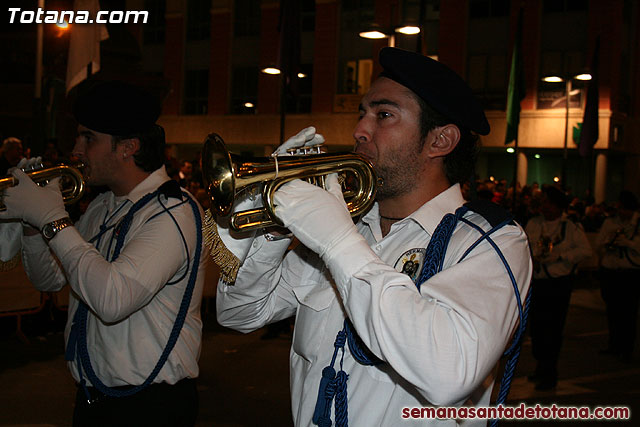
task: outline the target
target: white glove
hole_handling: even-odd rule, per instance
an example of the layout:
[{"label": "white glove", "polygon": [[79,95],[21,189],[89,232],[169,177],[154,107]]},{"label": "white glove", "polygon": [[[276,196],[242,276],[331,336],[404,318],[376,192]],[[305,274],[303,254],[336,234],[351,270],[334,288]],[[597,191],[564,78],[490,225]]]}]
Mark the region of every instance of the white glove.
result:
[{"label": "white glove", "polygon": [[6,211],[0,213],[0,218],[6,219],[11,218],[21,219],[39,230],[45,225],[53,221],[68,217],[68,214],[65,209],[59,185],[59,178],[52,179],[45,187],[41,187],[34,183],[24,172],[19,169],[14,169],[10,174],[19,181],[19,185],[8,188],[4,191],[3,201],[6,207]]},{"label": "white glove", "polygon": [[[235,232],[229,227],[229,222],[225,220],[218,223],[217,230],[220,237],[226,248],[230,250],[242,263],[245,260],[255,236],[255,230],[250,232]],[[232,213],[247,210],[255,209],[262,206],[261,195],[245,195],[244,198],[237,202],[233,208]]]},{"label": "white glove", "polygon": [[275,210],[276,214],[282,221],[305,246],[317,253],[322,257],[333,249],[337,244],[351,236],[359,235],[348,210],[342,194],[342,190],[337,178],[335,173],[327,176],[325,186],[327,190],[298,179],[285,184],[274,193]]},{"label": "white glove", "polygon": [[22,227],[21,223],[18,222],[14,223],[0,223],[0,263],[9,261],[13,259],[19,251],[21,247],[21,241]]},{"label": "white glove", "polygon": [[[25,171],[29,171],[38,168],[42,165],[42,159],[39,155],[39,157],[33,157],[28,159],[23,157],[16,166],[15,169],[20,169]],[[9,169],[8,173],[11,173],[13,169]]]},{"label": "white glove", "polygon": [[321,134],[317,134],[315,127],[311,126],[304,129],[294,136],[289,138],[272,153],[272,156],[287,155],[287,151],[291,149],[299,149],[305,147],[315,146],[324,143],[325,139]]}]

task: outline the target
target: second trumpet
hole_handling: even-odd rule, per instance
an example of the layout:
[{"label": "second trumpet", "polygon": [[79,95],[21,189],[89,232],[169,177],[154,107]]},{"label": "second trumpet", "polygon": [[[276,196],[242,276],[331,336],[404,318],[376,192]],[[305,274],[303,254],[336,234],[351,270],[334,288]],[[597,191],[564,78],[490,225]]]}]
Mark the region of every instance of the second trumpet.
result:
[{"label": "second trumpet", "polygon": [[314,184],[323,186],[325,176],[331,173],[339,173],[344,176],[343,192],[350,214],[355,217],[365,212],[373,204],[378,182],[374,169],[368,160],[356,153],[325,153],[306,156],[279,156],[277,163],[273,157],[243,157],[229,152],[220,136],[213,133],[206,138],[202,154],[202,170],[205,187],[211,199],[211,209],[217,215],[225,216],[231,213],[235,199],[244,191],[260,184],[264,208],[237,212],[230,217],[230,227],[237,231],[262,228],[274,225],[283,225],[276,215],[273,203],[273,195],[280,186],[293,179],[304,179]]}]

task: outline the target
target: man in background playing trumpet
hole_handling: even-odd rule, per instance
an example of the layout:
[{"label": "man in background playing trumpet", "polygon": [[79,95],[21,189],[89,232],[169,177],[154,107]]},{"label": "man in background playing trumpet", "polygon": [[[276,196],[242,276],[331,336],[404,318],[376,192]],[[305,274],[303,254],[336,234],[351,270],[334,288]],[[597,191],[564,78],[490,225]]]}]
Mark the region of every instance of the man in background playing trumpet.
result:
[{"label": "man in background playing trumpet", "polygon": [[554,187],[545,187],[543,191],[541,210],[542,214],[529,220],[526,226],[526,231],[531,245],[534,262],[534,277],[532,285],[532,295],[530,313],[530,324],[533,355],[537,362],[535,373],[528,378],[536,383],[536,390],[547,390],[556,387],[558,377],[557,366],[563,339],[563,331],[571,297],[573,280],[577,271],[578,264],[592,256],[592,250],[582,226],[571,221],[564,213],[568,205],[567,197],[562,191]]},{"label": "man in background playing trumpet", "polygon": [[[478,134],[488,134],[490,125],[468,86],[449,68],[427,57],[394,48],[384,48],[379,55],[384,70],[361,101],[359,121],[354,131],[355,151],[370,160],[383,183],[377,192],[375,205],[354,224],[348,212],[335,174],[327,178],[327,191],[296,179],[275,192],[276,215],[302,244],[287,252],[291,239],[281,233],[231,234],[220,219],[219,234],[225,244],[242,262],[235,283],[219,282],[217,297],[218,320],[224,325],[247,333],[271,322],[297,315],[290,358],[292,410],[296,426],[327,425],[332,420],[336,425],[397,426],[403,420],[402,408],[442,405],[488,405],[494,381],[493,371],[519,321],[514,286],[525,296],[532,269],[525,233],[499,210],[487,213],[489,219],[464,208],[459,182],[471,177]],[[440,263],[425,282],[419,282],[427,257],[439,252],[427,249],[431,242],[442,243]],[[312,145],[321,139],[310,127],[284,145]],[[490,238],[504,257],[504,262],[476,225],[485,231],[497,226]],[[239,210],[257,205],[249,198],[238,205]],[[507,263],[514,277],[509,279]],[[479,244],[463,255],[475,242]]]},{"label": "man in background playing trumpet", "polygon": [[605,220],[597,236],[595,246],[601,258],[601,294],[606,306],[609,334],[608,348],[602,351],[617,357],[626,362],[631,362],[633,354],[637,331],[637,319],[640,300],[640,217],[638,200],[632,192],[624,190],[620,193],[617,206],[617,214]]},{"label": "man in background playing trumpet", "polygon": [[6,211],[0,217],[19,218],[30,225],[25,227],[22,242],[23,263],[31,281],[40,291],[59,291],[67,282],[71,288],[68,322],[65,331],[67,365],[78,385],[73,421],[74,426],[109,426],[120,425],[187,426],[195,424],[198,405],[196,384],[201,338],[200,302],[203,288],[205,252],[202,243],[199,205],[167,175],[164,166],[164,130],[155,123],[160,113],[160,103],[143,89],[123,82],[98,82],[80,94],[74,105],[74,114],[78,123],[78,136],[73,152],[84,164],[85,179],[88,184],[106,186],[111,190],[98,195],[75,225],[70,222],[56,178],[45,187],[39,187],[21,170],[11,172],[20,184],[5,191]]}]

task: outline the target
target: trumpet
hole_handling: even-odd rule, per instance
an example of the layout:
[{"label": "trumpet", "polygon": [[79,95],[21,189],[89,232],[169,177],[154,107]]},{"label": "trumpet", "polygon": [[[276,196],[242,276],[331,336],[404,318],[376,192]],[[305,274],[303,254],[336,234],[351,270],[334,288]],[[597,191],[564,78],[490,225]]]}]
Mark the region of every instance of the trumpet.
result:
[{"label": "trumpet", "polygon": [[[85,184],[81,170],[83,167],[82,163],[74,166],[74,167],[62,164],[53,167],[36,169],[24,172],[37,184],[45,184],[52,179],[59,177],[61,178],[61,191],[63,198],[64,204],[71,204],[77,202],[83,195],[85,188]],[[12,176],[7,176],[0,179],[0,192],[13,186],[18,185],[18,180]],[[0,211],[6,210],[6,207],[0,203]]]},{"label": "trumpet", "polygon": [[542,236],[538,241],[536,245],[538,249],[538,255],[536,258],[540,259],[544,258],[552,252],[554,244],[553,240],[549,237]]},{"label": "trumpet", "polygon": [[[323,188],[325,175],[339,172],[343,179],[343,194],[351,216],[357,216],[369,209],[373,203],[378,184],[376,174],[370,162],[360,155],[353,153],[324,153],[308,156],[286,156],[275,159],[271,157],[243,157],[229,152],[220,136],[212,132],[205,141],[202,154],[202,170],[205,187],[211,199],[211,209],[216,215],[225,216],[231,212],[235,201],[241,193],[260,185],[264,208],[235,212],[230,219],[230,227],[237,232],[267,227],[273,225],[283,225],[276,215],[273,200],[274,193],[280,186],[294,179],[304,179]],[[352,182],[355,188],[349,188]]]}]

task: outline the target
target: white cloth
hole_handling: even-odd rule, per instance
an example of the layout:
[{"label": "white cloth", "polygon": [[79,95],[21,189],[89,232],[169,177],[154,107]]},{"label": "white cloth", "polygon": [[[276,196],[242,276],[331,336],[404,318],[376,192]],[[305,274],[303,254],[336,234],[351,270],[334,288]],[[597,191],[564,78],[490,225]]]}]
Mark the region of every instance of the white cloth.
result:
[{"label": "white cloth", "polygon": [[[155,198],[135,214],[118,259],[111,263],[106,260],[114,252],[115,240],[111,242],[113,227],[103,235],[97,248],[87,241],[97,234],[103,224],[108,227],[118,223],[136,201],[155,190],[169,179],[163,166],[140,183],[127,196],[117,197],[109,191],[98,196],[90,205],[75,227],[67,227],[51,240],[50,247],[57,257],[63,269],[59,268],[47,245],[40,235],[23,238],[23,258],[26,271],[36,288],[43,291],[57,291],[68,281],[71,287],[69,314],[64,336],[67,341],[79,298],[89,305],[90,310],[87,329],[87,343],[93,367],[101,381],[108,386],[139,385],[148,377],[160,357],[170,335],[190,274],[196,249],[196,230],[193,212],[189,202],[170,210],[186,240],[189,254],[188,258],[177,226]],[[195,287],[184,325],[174,348],[155,381],[173,384],[184,378],[198,377],[198,361],[201,345],[201,331],[200,306],[208,252],[203,246]],[[180,203],[178,199],[160,197],[167,208]],[[69,367],[75,380],[80,380],[75,362],[70,362]],[[178,279],[177,284],[165,285]]]},{"label": "white cloth", "polygon": [[[330,364],[337,332],[341,330],[347,313],[362,340],[373,353],[388,363],[377,366],[363,366],[354,361],[347,349],[344,359],[344,369],[347,373],[349,423],[353,426],[394,426],[410,422],[401,418],[402,408],[441,405],[488,405],[494,380],[491,375],[518,322],[516,302],[511,282],[499,257],[489,243],[483,242],[458,264],[461,255],[480,236],[479,232],[459,222],[448,246],[443,271],[422,285],[420,294],[411,279],[402,270],[419,272],[425,250],[436,227],[446,213],[452,213],[464,203],[459,186],[455,185],[427,203],[407,218],[394,224],[386,237],[382,238],[377,203],[356,226],[377,257],[350,276],[336,274],[332,277],[318,256],[301,246],[289,251],[282,260],[289,242],[269,242],[262,235],[257,236],[233,286],[219,283],[217,297],[218,321],[224,325],[245,332],[296,314],[296,322],[290,358],[292,410],[295,426],[311,426],[322,369]],[[530,281],[532,267],[525,232],[518,226],[505,226],[492,235],[511,267],[524,300]],[[476,213],[468,213],[464,216],[488,231],[490,225]],[[418,420],[416,424],[447,425],[456,424],[451,420]],[[339,369],[339,355],[335,367]]]},{"label": "white cloth", "polygon": [[541,260],[541,268],[534,269],[534,279],[558,278],[572,274],[576,265],[592,256],[592,250],[587,237],[581,226],[576,224],[564,215],[552,221],[545,220],[543,216],[539,215],[529,220],[526,226],[526,233],[529,239],[534,259],[543,256],[544,242],[549,241],[553,243],[552,249],[549,257],[549,261]]},{"label": "white cloth", "polygon": [[[608,218],[604,221],[596,239],[596,250],[601,253],[601,265],[606,268],[613,269],[625,269],[640,268],[640,227],[638,223],[640,220],[640,214],[636,211],[629,221],[624,221],[618,216]],[[630,247],[619,247],[612,244],[618,236],[623,237],[630,240]]]},{"label": "white cloth", "polygon": [[7,262],[12,260],[17,255],[20,250],[22,230],[22,224],[19,222],[2,222],[0,225],[0,262]]}]

